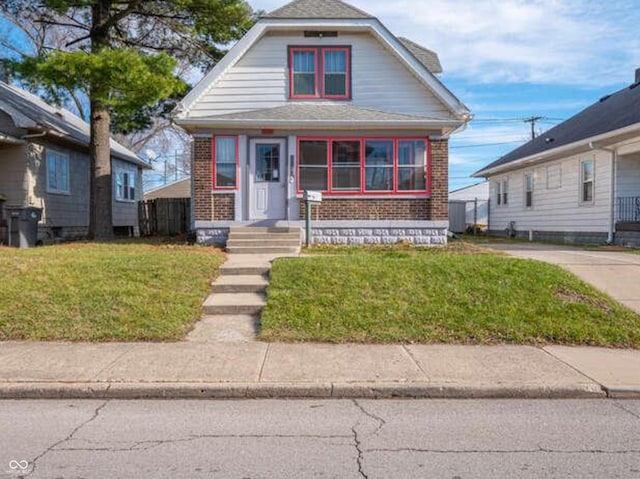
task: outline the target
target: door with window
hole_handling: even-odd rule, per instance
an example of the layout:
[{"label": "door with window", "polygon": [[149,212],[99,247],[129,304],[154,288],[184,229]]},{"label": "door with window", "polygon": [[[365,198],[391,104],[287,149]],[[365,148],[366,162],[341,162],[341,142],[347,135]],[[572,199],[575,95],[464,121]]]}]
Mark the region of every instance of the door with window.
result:
[{"label": "door with window", "polygon": [[249,214],[251,220],[270,219],[286,219],[286,168],[285,141],[277,139],[255,139],[250,141],[250,167],[249,190]]}]

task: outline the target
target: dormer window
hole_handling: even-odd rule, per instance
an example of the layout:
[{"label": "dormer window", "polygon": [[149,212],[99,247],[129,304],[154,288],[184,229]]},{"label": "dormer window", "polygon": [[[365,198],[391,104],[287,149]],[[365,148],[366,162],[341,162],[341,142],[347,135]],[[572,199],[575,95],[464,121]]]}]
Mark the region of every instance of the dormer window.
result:
[{"label": "dormer window", "polygon": [[326,47],[289,47],[290,83],[290,98],[295,99],[320,99],[347,100],[351,98],[350,77],[351,68],[350,47],[330,46]]}]

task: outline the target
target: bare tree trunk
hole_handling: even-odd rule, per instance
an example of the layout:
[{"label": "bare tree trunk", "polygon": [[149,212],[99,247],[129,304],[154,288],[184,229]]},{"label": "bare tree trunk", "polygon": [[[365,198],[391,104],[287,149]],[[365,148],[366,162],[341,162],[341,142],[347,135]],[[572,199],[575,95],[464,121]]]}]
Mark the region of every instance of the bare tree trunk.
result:
[{"label": "bare tree trunk", "polygon": [[[110,114],[101,97],[100,92],[97,85],[91,85],[89,95],[91,100],[90,105],[90,129],[91,187],[89,235],[91,239],[99,240],[108,240],[113,238],[112,176],[110,142]],[[92,52],[96,53],[108,46],[109,29],[107,25],[112,0],[99,0],[92,5],[92,26],[90,34]]]},{"label": "bare tree trunk", "polygon": [[90,238],[97,240],[107,240],[113,238],[112,203],[112,174],[109,135],[110,119],[108,110],[100,106],[97,102],[91,101],[91,135],[90,154],[92,167],[91,172],[90,230]]}]

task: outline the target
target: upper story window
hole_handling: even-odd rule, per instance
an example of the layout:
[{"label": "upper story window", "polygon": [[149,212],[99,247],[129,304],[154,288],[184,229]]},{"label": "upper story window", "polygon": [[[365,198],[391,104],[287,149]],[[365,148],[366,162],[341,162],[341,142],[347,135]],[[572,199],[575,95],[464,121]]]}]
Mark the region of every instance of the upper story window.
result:
[{"label": "upper story window", "polygon": [[309,99],[322,98],[338,100],[348,100],[351,95],[351,62],[350,47],[289,47],[290,85],[290,97],[294,99]]},{"label": "upper story window", "polygon": [[47,184],[47,191],[53,193],[70,194],[70,189],[69,160],[69,156],[63,153],[51,150],[46,150]]},{"label": "upper story window", "polygon": [[136,200],[135,194],[136,186],[136,171],[132,169],[115,168],[116,200],[119,201],[123,201],[132,202]]}]

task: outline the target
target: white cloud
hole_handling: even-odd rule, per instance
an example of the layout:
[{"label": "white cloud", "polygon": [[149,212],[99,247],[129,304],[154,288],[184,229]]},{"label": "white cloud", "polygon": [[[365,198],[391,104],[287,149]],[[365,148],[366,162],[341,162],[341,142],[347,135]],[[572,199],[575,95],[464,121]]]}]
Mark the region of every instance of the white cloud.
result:
[{"label": "white cloud", "polygon": [[[395,35],[407,37],[439,53],[446,73],[480,83],[503,82],[525,82],[576,85],[612,85],[631,81],[634,68],[640,65],[640,37],[637,33],[640,16],[636,0],[621,0],[606,3],[593,0],[434,0],[419,2],[412,0],[349,0],[351,4],[377,16]],[[257,0],[251,3],[256,8],[272,10],[286,3],[273,0]]]}]

